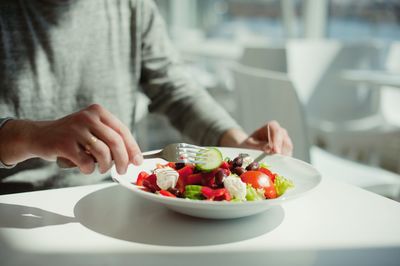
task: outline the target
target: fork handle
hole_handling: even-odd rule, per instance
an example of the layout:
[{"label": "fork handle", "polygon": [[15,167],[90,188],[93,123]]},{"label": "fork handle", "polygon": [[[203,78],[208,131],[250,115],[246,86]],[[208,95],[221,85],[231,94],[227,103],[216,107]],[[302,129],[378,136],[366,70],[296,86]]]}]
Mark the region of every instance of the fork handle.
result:
[{"label": "fork handle", "polygon": [[[56,159],[57,164],[59,167],[64,169],[73,168],[77,167],[73,162],[65,158],[61,157],[57,157],[57,161]],[[148,154],[144,154],[143,157],[145,159],[157,158],[161,158],[161,152],[154,152],[156,153]]]},{"label": "fork handle", "polygon": [[160,151],[161,152],[157,152],[149,154],[143,154],[143,158],[145,159],[158,158],[162,158],[161,156],[162,152]]}]

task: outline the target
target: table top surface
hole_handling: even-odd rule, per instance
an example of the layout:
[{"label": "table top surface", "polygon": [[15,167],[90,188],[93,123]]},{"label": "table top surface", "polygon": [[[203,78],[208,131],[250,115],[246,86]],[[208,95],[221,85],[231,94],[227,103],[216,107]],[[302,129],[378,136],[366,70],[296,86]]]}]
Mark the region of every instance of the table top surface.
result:
[{"label": "table top surface", "polygon": [[74,260],[73,265],[82,265],[111,260],[113,265],[129,265],[134,261],[141,265],[178,265],[182,264],[203,265],[209,260],[215,263],[219,261],[228,261],[230,265],[239,265],[247,262],[253,265],[263,265],[265,256],[279,265],[319,265],[352,261],[366,265],[373,265],[378,262],[395,265],[400,261],[400,204],[396,202],[361,189],[329,178],[324,178],[317,188],[300,198],[293,200],[254,216],[229,220],[211,220],[194,218],[173,212],[158,204],[139,197],[127,189],[112,183],[7,195],[0,196],[0,253],[3,265],[24,265],[28,260],[30,265],[49,265],[57,261],[57,265],[71,265],[71,253]]}]

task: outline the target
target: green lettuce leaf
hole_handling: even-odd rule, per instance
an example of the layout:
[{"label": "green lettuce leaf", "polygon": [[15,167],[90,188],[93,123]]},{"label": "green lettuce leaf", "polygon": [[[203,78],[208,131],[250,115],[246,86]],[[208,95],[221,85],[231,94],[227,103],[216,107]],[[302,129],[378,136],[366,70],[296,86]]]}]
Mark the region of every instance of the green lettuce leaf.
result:
[{"label": "green lettuce leaf", "polygon": [[202,187],[203,186],[197,185],[187,185],[186,187],[185,185],[185,190],[184,197],[187,198],[196,200],[200,200],[204,199],[204,198],[201,191]]},{"label": "green lettuce leaf", "polygon": [[262,162],[260,162],[259,165],[260,168],[265,168],[269,169],[270,168],[266,163]]},{"label": "green lettuce leaf", "polygon": [[246,199],[247,201],[251,201],[264,200],[265,198],[264,194],[264,190],[262,189],[257,189],[253,188],[250,184],[247,184],[246,189]]},{"label": "green lettuce leaf", "polygon": [[280,196],[285,193],[287,189],[295,187],[292,181],[282,176],[277,175],[275,178],[274,183],[275,188],[278,196]]}]

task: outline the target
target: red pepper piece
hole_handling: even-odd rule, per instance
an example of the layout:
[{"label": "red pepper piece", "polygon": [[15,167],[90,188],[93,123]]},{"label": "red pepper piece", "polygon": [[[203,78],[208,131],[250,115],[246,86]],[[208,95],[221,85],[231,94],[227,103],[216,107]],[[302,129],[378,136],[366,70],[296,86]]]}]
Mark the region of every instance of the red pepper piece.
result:
[{"label": "red pepper piece", "polygon": [[229,170],[230,166],[228,162],[227,161],[223,161],[220,166],[220,168],[227,169]]},{"label": "red pepper piece", "polygon": [[139,186],[143,186],[143,181],[151,174],[146,173],[148,172],[142,171],[138,174],[138,176],[136,181],[136,185]]},{"label": "red pepper piece", "polygon": [[220,197],[224,196],[225,192],[226,194],[226,190],[225,188],[221,188],[219,189],[215,189],[214,192],[214,197]]},{"label": "red pepper piece", "polygon": [[194,168],[194,166],[192,165],[187,165],[182,168],[176,171],[178,172],[179,176],[176,187],[181,192],[179,193],[184,193],[185,190],[185,186],[188,185],[188,176],[193,174]]},{"label": "red pepper piece", "polygon": [[179,176],[176,186],[176,187],[179,191],[180,193],[184,193],[186,184],[186,178],[184,178],[181,176]]},{"label": "red pepper piece", "polygon": [[157,184],[156,181],[157,178],[155,174],[150,174],[143,182],[143,186],[147,188],[153,192],[159,191],[160,189]]},{"label": "red pepper piece", "polygon": [[176,171],[178,172],[180,177],[184,177],[184,178],[188,176],[189,175],[193,174],[194,168],[192,165],[187,165],[182,168]]},{"label": "red pepper piece", "polygon": [[186,185],[198,185],[202,184],[202,174],[200,173],[195,173],[197,174],[192,174],[187,176],[186,179]]},{"label": "red pepper piece", "polygon": [[212,188],[205,186],[204,185],[201,189],[201,192],[204,197],[209,200],[213,200],[214,198],[214,192]]},{"label": "red pepper piece", "polygon": [[207,198],[207,200],[213,200],[217,201],[228,200],[228,201],[231,200],[231,197],[228,191],[224,188],[217,189],[213,189],[209,187],[205,186],[203,186],[201,190],[203,196]]},{"label": "red pepper piece", "polygon": [[230,194],[228,190],[226,190],[226,192],[224,194],[224,200],[229,201],[233,200],[232,199],[232,196]]},{"label": "red pepper piece", "polygon": [[169,162],[164,166],[169,167],[173,169],[176,169],[175,163],[173,162]]},{"label": "red pepper piece", "polygon": [[173,193],[172,193],[166,190],[160,190],[159,193],[164,196],[169,197],[177,198],[176,197]]}]

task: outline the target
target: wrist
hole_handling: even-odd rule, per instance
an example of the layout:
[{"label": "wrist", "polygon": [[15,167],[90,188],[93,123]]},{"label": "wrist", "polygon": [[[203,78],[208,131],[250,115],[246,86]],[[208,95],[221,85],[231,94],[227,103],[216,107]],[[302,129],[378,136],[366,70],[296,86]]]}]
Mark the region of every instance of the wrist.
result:
[{"label": "wrist", "polygon": [[230,129],[224,132],[220,139],[219,144],[220,146],[227,147],[240,147],[245,141],[248,137],[248,136],[243,130],[234,128],[232,129]]},{"label": "wrist", "polygon": [[30,158],[34,157],[30,150],[31,136],[31,132],[32,122],[27,120],[13,120],[15,119],[7,121],[0,130],[0,160],[3,164],[7,166],[11,166]]}]

